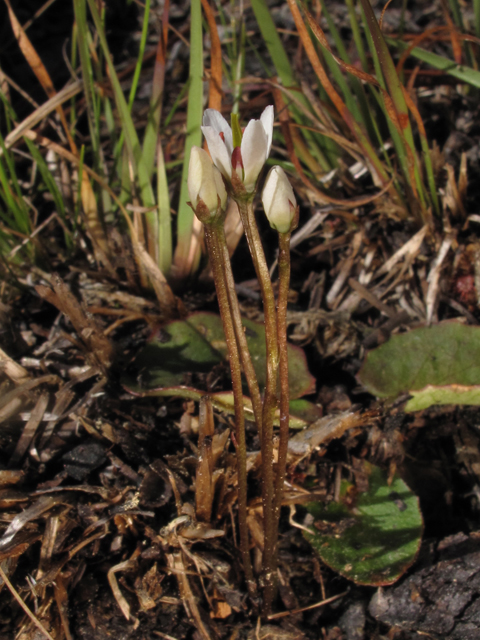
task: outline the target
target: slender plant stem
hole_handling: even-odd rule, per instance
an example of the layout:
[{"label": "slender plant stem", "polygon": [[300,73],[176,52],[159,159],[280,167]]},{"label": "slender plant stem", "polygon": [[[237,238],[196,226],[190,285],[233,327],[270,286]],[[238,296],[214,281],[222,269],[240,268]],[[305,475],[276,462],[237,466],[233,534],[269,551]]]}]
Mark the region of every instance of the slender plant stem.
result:
[{"label": "slender plant stem", "polygon": [[264,308],[266,339],[266,382],[263,405],[261,450],[262,454],[262,497],[263,507],[264,541],[262,576],[263,595],[262,614],[266,617],[270,612],[276,592],[276,571],[274,566],[276,543],[274,536],[274,516],[273,509],[274,487],[273,452],[273,423],[277,400],[278,349],[277,342],[277,324],[275,304],[275,299],[266,260],[255,219],[252,201],[246,202],[237,201],[239,211],[261,290]]},{"label": "slender plant stem", "polygon": [[[277,302],[277,339],[279,351],[280,410],[280,422],[278,455],[274,499],[274,523],[273,534],[276,540],[278,539],[278,530],[285,478],[287,457],[289,433],[289,380],[287,330],[287,314],[288,296],[290,281],[290,244],[291,232],[286,233],[279,233],[279,254],[278,259],[279,281],[279,288]],[[275,565],[277,564],[278,546],[274,558]]]},{"label": "slender plant stem", "polygon": [[226,284],[223,251],[217,240],[218,232],[215,228],[216,224],[223,224],[223,221],[204,226],[205,238],[214,278],[219,308],[224,330],[230,364],[235,413],[235,429],[238,487],[238,513],[240,540],[240,546],[247,588],[252,598],[256,598],[256,585],[253,574],[249,549],[249,543],[247,519],[247,478],[246,455],[245,423],[240,358],[234,327],[231,314]]},{"label": "slender plant stem", "polygon": [[235,290],[235,284],[225,235],[224,226],[215,228],[217,235],[217,240],[223,251],[225,270],[226,285],[230,303],[230,308],[244,373],[246,378],[250,394],[254,416],[260,439],[261,441],[262,425],[262,401],[256,374],[253,364],[241,318],[240,310],[237,296]]}]

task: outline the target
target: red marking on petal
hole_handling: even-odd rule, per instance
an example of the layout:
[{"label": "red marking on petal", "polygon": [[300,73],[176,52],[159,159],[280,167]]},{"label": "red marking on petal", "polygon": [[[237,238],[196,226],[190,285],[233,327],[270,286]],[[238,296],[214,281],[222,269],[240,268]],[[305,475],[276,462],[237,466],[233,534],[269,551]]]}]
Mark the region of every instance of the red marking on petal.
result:
[{"label": "red marking on petal", "polygon": [[223,142],[225,142],[225,136],[223,131],[221,131],[220,133],[219,131],[219,136],[220,136]]},{"label": "red marking on petal", "polygon": [[243,170],[243,162],[241,153],[241,149],[240,147],[236,147],[233,151],[232,156],[232,167],[236,172],[238,168],[239,169]]}]

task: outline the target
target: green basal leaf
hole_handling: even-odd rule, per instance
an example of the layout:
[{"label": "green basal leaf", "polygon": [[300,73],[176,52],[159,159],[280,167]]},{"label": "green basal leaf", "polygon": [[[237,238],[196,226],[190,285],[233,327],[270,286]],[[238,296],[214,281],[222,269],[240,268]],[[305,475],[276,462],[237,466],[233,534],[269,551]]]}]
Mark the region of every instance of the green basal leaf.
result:
[{"label": "green basal leaf", "polygon": [[[218,315],[211,313],[193,313],[187,320],[170,322],[163,327],[159,336],[151,340],[139,353],[130,367],[131,373],[124,377],[124,382],[129,388],[141,391],[185,384],[191,375],[206,373],[226,359],[227,349],[221,320]],[[302,349],[289,344],[289,367],[290,393],[292,400],[313,392],[315,388],[315,380],[308,370],[305,355]],[[261,390],[266,385],[266,364],[265,331],[264,325],[245,319],[243,321],[253,363]]]},{"label": "green basal leaf", "polygon": [[373,586],[389,585],[396,581],[414,562],[420,547],[423,528],[423,521],[419,506],[418,499],[397,475],[390,484],[386,472],[364,461],[363,472],[368,475],[368,491],[359,494],[356,487],[347,481],[342,482],[340,502],[327,505],[313,502],[306,507],[316,520],[310,528],[312,533],[304,532],[305,537],[318,554],[324,563],[345,577],[358,584]]},{"label": "green basal leaf", "polygon": [[370,393],[379,397],[394,398],[404,393],[410,393],[417,397],[406,405],[406,411],[423,409],[433,404],[479,404],[476,388],[480,383],[480,328],[461,324],[456,322],[446,322],[435,326],[416,329],[407,333],[395,336],[383,345],[369,353],[358,376],[359,380]]},{"label": "green basal leaf", "polygon": [[[171,322],[163,326],[158,336],[152,339],[137,355],[122,379],[122,384],[133,393],[144,395],[162,395],[187,397],[197,400],[207,391],[190,387],[193,379],[201,385],[201,378],[211,371],[213,367],[226,361],[227,349],[221,320],[218,315],[211,313],[193,313],[187,320]],[[293,417],[290,426],[294,428],[300,428],[320,417],[318,407],[304,400],[298,401],[301,396],[315,392],[315,378],[309,373],[303,349],[289,344],[289,375]],[[265,325],[244,319],[245,332],[253,363],[261,390],[265,386],[266,370]],[[227,392],[223,397],[223,403],[233,411],[233,395]],[[247,404],[251,401],[245,398]]]},{"label": "green basal leaf", "polygon": [[[311,393],[315,392],[315,378],[309,373],[304,352],[301,348],[288,344],[290,396],[292,400]],[[257,323],[247,319],[243,319],[247,341],[260,388],[262,391],[266,382],[266,362],[265,329],[263,323]],[[218,315],[210,313],[195,313],[190,316],[188,321],[208,340],[210,344],[226,358],[227,350],[221,320]]]}]

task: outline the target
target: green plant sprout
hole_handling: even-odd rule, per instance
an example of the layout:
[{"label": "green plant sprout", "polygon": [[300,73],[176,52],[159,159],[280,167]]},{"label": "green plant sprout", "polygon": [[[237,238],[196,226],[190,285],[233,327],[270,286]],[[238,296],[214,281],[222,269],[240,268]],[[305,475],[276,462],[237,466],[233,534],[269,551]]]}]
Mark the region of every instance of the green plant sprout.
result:
[{"label": "green plant sprout", "polygon": [[[298,221],[298,209],[292,188],[282,167],[274,166],[267,176],[262,195],[263,206],[269,223],[279,234],[279,293],[276,301],[254,213],[253,202],[258,186],[258,179],[270,151],[273,131],[274,107],[268,106],[258,120],[251,120],[242,134],[236,113],[231,116],[232,127],[217,110],[209,109],[204,113],[202,130],[207,141],[212,160],[204,150],[194,146],[191,152],[188,177],[190,205],[203,225],[228,349],[235,405],[235,444],[237,453],[238,493],[238,510],[241,552],[248,591],[253,600],[258,594],[250,557],[247,518],[247,481],[245,423],[242,384],[242,367],[250,390],[255,420],[261,443],[263,524],[264,540],[261,585],[263,598],[262,613],[266,616],[270,611],[275,597],[278,529],[286,465],[289,424],[289,396],[286,316],[290,271],[290,236]],[[240,316],[224,231],[227,194],[235,201],[238,207],[262,293],[265,318],[265,335],[267,355],[266,382],[263,401],[260,397],[258,383],[249,352]],[[274,468],[274,418],[277,405],[277,378],[280,386],[280,423],[278,461]]]}]

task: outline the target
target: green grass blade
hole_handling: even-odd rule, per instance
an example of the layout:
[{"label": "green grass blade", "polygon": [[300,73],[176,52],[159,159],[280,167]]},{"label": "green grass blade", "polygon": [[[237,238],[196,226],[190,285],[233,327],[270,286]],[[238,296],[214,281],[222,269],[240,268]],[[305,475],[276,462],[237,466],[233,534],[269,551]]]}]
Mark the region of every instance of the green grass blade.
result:
[{"label": "green grass blade", "polygon": [[[457,0],[448,0],[448,1],[455,25],[460,33],[464,33],[465,31],[464,23],[462,15],[462,9],[459,4]],[[468,66],[474,66],[475,60],[472,49],[472,43],[463,41],[463,45],[465,50],[466,58]]]},{"label": "green grass blade", "polygon": [[172,265],[172,220],[170,208],[170,202],[168,182],[162,145],[160,140],[158,140],[157,147],[157,195],[159,214],[159,231],[158,238],[159,254],[158,265],[165,276],[168,276]]},{"label": "green grass blade", "polygon": [[[107,66],[121,122],[126,144],[138,184],[143,206],[150,209],[156,205],[150,178],[142,156],[142,150],[130,112],[129,108],[121,87],[109,50],[101,19],[96,6],[95,0],[87,0]],[[148,232],[148,252],[157,261],[157,252],[158,216],[156,209],[146,213],[146,220]]]},{"label": "green grass blade", "polygon": [[[261,33],[266,45],[276,71],[284,87],[289,88],[298,87],[294,72],[265,0],[252,0],[251,4]],[[317,160],[322,169],[327,172],[335,166],[339,151],[331,140],[322,136],[315,136],[308,132],[304,132],[305,139],[310,148],[311,153]],[[292,108],[292,116],[297,124],[304,124],[301,116],[296,110]],[[310,107],[308,101],[302,93],[300,97],[305,106]]]},{"label": "green grass blade", "polygon": [[190,53],[189,85],[187,115],[187,130],[184,148],[184,158],[177,221],[177,245],[175,253],[175,264],[178,270],[178,277],[181,281],[187,276],[191,266],[188,262],[193,226],[193,212],[187,204],[189,199],[187,183],[190,152],[193,146],[201,146],[202,139],[201,128],[203,112],[203,50],[201,4],[200,0],[191,0]]},{"label": "green grass blade", "polygon": [[84,94],[87,107],[87,115],[89,126],[90,136],[94,158],[98,157],[99,139],[99,133],[97,125],[98,120],[96,119],[94,76],[91,57],[88,44],[90,39],[90,34],[88,29],[85,0],[73,0],[78,47],[84,88]]},{"label": "green grass blade", "polygon": [[141,71],[145,50],[148,33],[148,29],[150,12],[150,0],[145,0],[144,16],[143,18],[142,31],[136,65],[132,81],[128,103],[129,109],[131,110],[135,98]]},{"label": "green grass blade", "polygon": [[[32,141],[27,138],[23,138],[37,166],[46,188],[52,197],[58,215],[65,221],[67,219],[64,201],[57,184],[43,156],[36,145]],[[68,231],[66,225],[62,225],[66,246],[69,251],[73,248],[72,236]]]},{"label": "green grass blade", "polygon": [[365,72],[369,72],[369,68],[366,50],[365,49],[357,16],[353,0],[346,0],[350,24],[352,31],[353,39],[356,47],[356,51],[359,57],[362,67]]},{"label": "green grass blade", "polygon": [[3,152],[0,161],[0,178],[1,190],[0,195],[4,200],[8,210],[8,214],[3,214],[5,221],[10,225],[12,229],[28,236],[32,232],[27,206],[23,198],[16,174],[16,167],[10,152],[6,149],[3,138],[0,133],[0,147]]},{"label": "green grass blade", "polygon": [[475,21],[475,33],[478,39],[479,37],[480,39],[480,0],[473,0],[474,11]]},{"label": "green grass blade", "polygon": [[234,96],[234,100],[232,109],[232,113],[238,114],[243,89],[240,81],[244,77],[245,61],[245,54],[246,32],[244,19],[241,20],[240,31],[238,42],[237,54],[234,69],[233,88]]},{"label": "green grass blade", "polygon": [[[464,65],[458,65],[452,60],[418,47],[414,47],[409,54],[439,70],[443,71],[451,76],[476,88],[480,88],[480,71],[471,68]],[[402,52],[408,48],[408,44],[391,38],[387,38],[387,42],[393,46],[398,47]]]},{"label": "green grass blade", "polygon": [[250,0],[260,31],[265,42],[277,73],[285,87],[290,88],[298,85],[288,57],[272,18],[267,4],[265,0]]},{"label": "green grass blade", "polygon": [[[426,206],[425,192],[417,157],[408,108],[405,99],[402,86],[386,42],[381,31],[369,0],[360,0],[362,6],[367,38],[374,61],[377,77],[382,87],[388,91],[398,116],[398,129],[393,123],[385,107],[385,113],[394,145],[402,170],[406,186],[416,187],[420,207],[423,211]],[[412,202],[412,207],[419,207]]]}]

